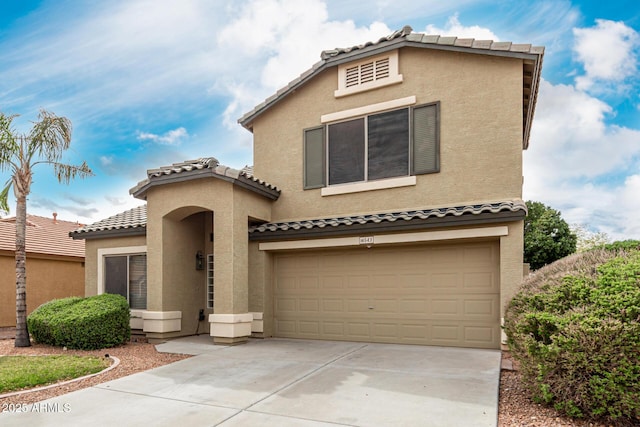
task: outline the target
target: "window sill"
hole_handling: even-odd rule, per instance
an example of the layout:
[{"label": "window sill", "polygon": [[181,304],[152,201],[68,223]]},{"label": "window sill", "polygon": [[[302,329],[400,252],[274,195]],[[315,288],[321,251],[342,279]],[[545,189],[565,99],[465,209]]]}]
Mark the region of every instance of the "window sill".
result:
[{"label": "window sill", "polygon": [[350,184],[344,184],[325,187],[321,189],[321,197],[362,192],[384,189],[396,188],[416,185],[416,176],[407,176],[405,177],[393,178],[367,182],[362,182]]},{"label": "window sill", "polygon": [[344,88],[338,89],[334,91],[334,97],[337,98],[371,90],[395,84],[403,83],[403,77],[401,73],[397,75],[393,75],[387,78],[382,79],[354,86],[348,88]]}]

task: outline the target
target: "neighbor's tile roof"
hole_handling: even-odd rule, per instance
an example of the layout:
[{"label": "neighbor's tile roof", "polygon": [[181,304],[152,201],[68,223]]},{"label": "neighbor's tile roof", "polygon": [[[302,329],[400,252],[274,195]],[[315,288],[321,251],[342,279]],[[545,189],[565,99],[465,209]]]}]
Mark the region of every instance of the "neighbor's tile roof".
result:
[{"label": "neighbor's tile roof", "polygon": [[254,119],[303,85],[326,68],[406,46],[498,56],[516,57],[526,60],[523,69],[523,149],[528,147],[531,123],[535,109],[545,47],[528,44],[518,44],[506,41],[496,42],[489,40],[478,40],[471,38],[460,38],[449,36],[445,37],[420,33],[413,33],[411,26],[406,26],[379,40],[351,47],[326,50],[321,52],[321,60],[288,84],[237,120],[244,127],[251,130]]},{"label": "neighbor's tile roof", "polygon": [[213,157],[208,157],[176,163],[147,171],[147,179],[140,182],[130,190],[130,194],[137,198],[144,197],[145,190],[155,183],[166,182],[172,181],[172,176],[181,175],[175,179],[187,179],[191,176],[211,176],[242,184],[248,188],[261,193],[267,194],[276,199],[280,195],[280,191],[277,187],[257,178],[253,176],[253,168],[249,166],[245,166],[241,171],[224,165],[220,165],[217,159]]},{"label": "neighbor's tile roof", "polygon": [[147,208],[145,204],[107,218],[83,227],[74,229],[71,234],[76,239],[81,239],[88,234],[100,233],[125,230],[130,231],[135,231],[146,232]]},{"label": "neighbor's tile roof", "polygon": [[[27,215],[26,238],[26,250],[28,254],[32,253],[61,256],[80,257],[84,258],[85,254],[85,242],[74,240],[69,236],[69,232],[73,231],[81,225],[76,222],[64,221],[50,218],[32,215]],[[15,252],[15,217],[0,219],[0,250]]]},{"label": "neighbor's tile roof", "polygon": [[267,223],[251,227],[249,231],[250,234],[319,228],[329,228],[341,226],[348,226],[361,224],[403,221],[409,221],[418,219],[427,220],[431,218],[458,217],[465,215],[477,215],[487,213],[514,212],[523,211],[526,215],[527,209],[526,204],[521,200],[452,207],[446,207],[430,209],[412,210],[387,213],[371,214],[337,217],[299,221],[277,222]]}]

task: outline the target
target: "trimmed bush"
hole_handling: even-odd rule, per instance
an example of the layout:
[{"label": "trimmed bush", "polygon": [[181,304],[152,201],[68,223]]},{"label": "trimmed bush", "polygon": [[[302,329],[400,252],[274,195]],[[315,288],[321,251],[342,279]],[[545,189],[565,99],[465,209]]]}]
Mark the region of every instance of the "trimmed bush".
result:
[{"label": "trimmed bush", "polygon": [[539,270],[525,280],[521,290],[508,305],[505,317],[505,328],[509,347],[515,359],[519,361],[524,381],[535,401],[552,405],[558,410],[570,416],[599,419],[622,425],[637,425],[640,421],[640,250],[628,249],[631,244],[590,251],[565,258]]},{"label": "trimmed bush", "polygon": [[27,320],[29,331],[36,342],[56,346],[65,346],[71,349],[89,350],[112,347],[125,343],[130,340],[130,328],[129,324],[130,314],[127,299],[119,295],[103,294],[86,298],[72,297],[50,301],[40,306],[29,315]]}]

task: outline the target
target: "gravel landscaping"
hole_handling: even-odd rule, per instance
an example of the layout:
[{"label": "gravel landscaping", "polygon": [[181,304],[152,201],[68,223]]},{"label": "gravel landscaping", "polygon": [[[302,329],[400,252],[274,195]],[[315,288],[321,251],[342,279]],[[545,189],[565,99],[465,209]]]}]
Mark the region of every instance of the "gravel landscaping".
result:
[{"label": "gravel landscaping", "polygon": [[[0,399],[0,404],[29,404],[139,372],[154,368],[190,357],[185,355],[162,353],[157,352],[154,345],[146,343],[129,343],[125,345],[104,350],[84,351],[68,350],[37,344],[27,348],[14,348],[14,339],[1,339],[0,344],[0,355],[28,355],[61,354],[94,355],[103,357],[107,353],[120,359],[120,364],[115,368],[105,373],[87,379],[40,391]],[[609,425],[580,420],[574,420],[559,416],[555,410],[534,403],[529,400],[520,382],[517,370],[503,369],[501,373],[498,427],[505,427],[517,426],[522,427],[607,427]],[[510,361],[508,353],[503,353],[503,359]]]},{"label": "gravel landscaping", "polygon": [[[561,416],[554,409],[533,402],[529,399],[526,391],[522,385],[520,379],[520,375],[517,370],[506,370],[501,370],[500,385],[498,424],[499,427],[509,427],[513,426],[524,427],[608,427],[608,424],[582,420],[577,420]],[[508,353],[503,352],[503,359],[511,360]]]}]

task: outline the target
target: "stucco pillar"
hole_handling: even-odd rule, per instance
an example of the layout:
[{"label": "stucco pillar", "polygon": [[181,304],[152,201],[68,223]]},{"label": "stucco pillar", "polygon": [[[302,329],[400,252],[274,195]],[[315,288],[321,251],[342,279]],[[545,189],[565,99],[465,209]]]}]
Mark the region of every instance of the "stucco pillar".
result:
[{"label": "stucco pillar", "polygon": [[251,328],[253,316],[248,310],[248,220],[241,210],[229,205],[228,209],[220,209],[215,211],[213,216],[214,242],[214,313],[209,316],[210,334],[216,344],[234,344],[246,342],[251,333]]},{"label": "stucco pillar", "polygon": [[[507,306],[510,301],[519,290],[523,280],[523,245],[524,221],[516,221],[508,224],[509,228],[509,234],[500,238],[500,258],[501,262],[500,269],[500,280],[501,286],[500,290],[501,314],[501,323],[504,324],[504,317]],[[507,338],[503,330],[502,333],[502,343],[505,344]]]}]

